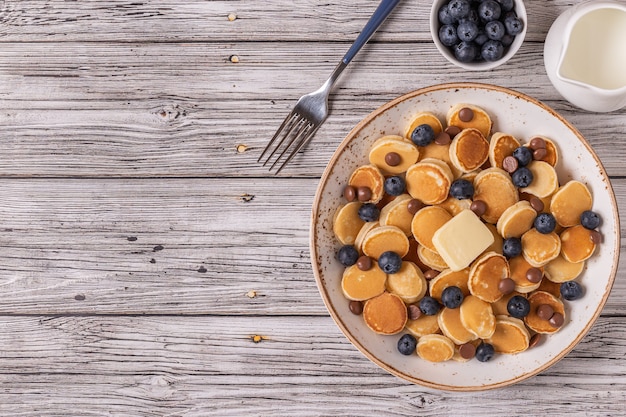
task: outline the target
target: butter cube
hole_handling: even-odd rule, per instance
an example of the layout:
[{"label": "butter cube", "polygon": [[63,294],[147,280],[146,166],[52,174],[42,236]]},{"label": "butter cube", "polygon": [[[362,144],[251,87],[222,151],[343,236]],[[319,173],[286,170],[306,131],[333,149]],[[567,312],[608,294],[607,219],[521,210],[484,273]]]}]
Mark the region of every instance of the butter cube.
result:
[{"label": "butter cube", "polygon": [[494,242],[494,236],[488,228],[472,210],[465,209],[450,220],[438,229],[433,236],[432,241],[439,254],[447,264],[452,271],[458,271],[468,266]]}]

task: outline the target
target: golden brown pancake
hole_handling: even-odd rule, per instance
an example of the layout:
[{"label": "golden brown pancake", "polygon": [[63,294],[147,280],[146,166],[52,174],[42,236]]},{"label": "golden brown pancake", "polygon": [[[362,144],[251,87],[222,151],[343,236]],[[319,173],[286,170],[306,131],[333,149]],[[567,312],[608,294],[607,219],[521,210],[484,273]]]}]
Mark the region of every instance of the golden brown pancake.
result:
[{"label": "golden brown pancake", "polygon": [[451,163],[460,171],[466,173],[473,171],[480,167],[487,161],[489,154],[489,143],[479,130],[468,128],[461,131],[453,140],[449,149]]},{"label": "golden brown pancake", "polygon": [[572,280],[579,276],[585,268],[585,262],[580,262],[574,263],[567,260],[560,255],[545,266],[545,277],[549,280],[555,283],[560,283]]},{"label": "golden brown pancake", "polygon": [[498,316],[496,319],[496,328],[493,335],[485,341],[493,346],[495,351],[499,353],[513,354],[525,351],[529,347],[530,335],[522,320],[516,318],[505,316]]},{"label": "golden brown pancake", "polygon": [[522,253],[527,262],[534,267],[541,267],[557,257],[561,250],[561,240],[557,234],[553,232],[546,234],[542,234],[534,228],[527,232],[521,237],[522,245]]},{"label": "golden brown pancake", "polygon": [[410,125],[405,134],[406,139],[410,139],[415,128],[423,124],[427,124],[433,129],[435,136],[442,132],[443,129],[442,124],[438,117],[432,112],[425,111],[419,113],[415,115]]},{"label": "golden brown pancake", "polygon": [[455,344],[460,345],[476,339],[476,336],[465,328],[461,322],[460,317],[460,309],[458,308],[452,309],[444,307],[438,316],[438,322],[443,334],[452,340]]},{"label": "golden brown pancake", "polygon": [[362,271],[355,265],[349,266],[344,270],[341,284],[343,293],[346,298],[350,300],[364,301],[379,295],[385,291],[385,287],[387,276],[379,267],[376,263],[373,263],[371,268],[366,271]]},{"label": "golden brown pancake", "polygon": [[580,217],[583,211],[592,209],[592,197],[590,192],[586,185],[579,181],[571,180],[559,188],[557,192],[552,197],[550,207],[550,211],[554,216],[558,224],[564,227],[571,227],[580,224]]},{"label": "golden brown pancake", "polygon": [[436,334],[422,336],[418,340],[417,348],[416,352],[418,356],[423,359],[432,362],[441,362],[446,361],[452,358],[454,354],[455,345],[450,339],[445,336]]},{"label": "golden brown pancake", "polygon": [[465,296],[468,296],[470,293],[468,285],[469,275],[469,268],[466,268],[459,271],[454,271],[447,269],[440,272],[436,277],[429,281],[429,292],[432,297],[441,300],[441,296],[444,289],[450,286],[454,286],[459,287]]},{"label": "golden brown pancake", "polygon": [[408,168],[406,175],[406,185],[408,193],[413,197],[421,201],[425,204],[438,204],[446,200],[448,197],[449,188],[454,178],[449,166],[445,162],[431,158],[426,158]]},{"label": "golden brown pancake", "polygon": [[438,271],[441,271],[448,268],[448,266],[441,256],[436,252],[432,251],[424,246],[420,245],[418,248],[418,256],[421,262],[426,265],[431,269]]},{"label": "golden brown pancake", "polygon": [[475,296],[469,294],[463,301],[460,307],[460,315],[461,321],[464,327],[478,338],[485,339],[492,336],[495,331],[496,323],[496,319],[490,303],[486,302]]},{"label": "golden brown pancake", "polygon": [[[377,166],[383,172],[391,174],[399,174],[404,172],[412,165],[418,161],[419,153],[418,147],[403,138],[404,137],[393,135],[389,135],[382,137],[375,141],[370,150],[369,157],[370,164]],[[400,157],[400,163],[393,166],[388,164],[386,160],[386,155],[392,152],[397,153]]]},{"label": "golden brown pancake", "polygon": [[560,329],[552,326],[549,321],[541,318],[537,315],[537,310],[540,305],[545,304],[549,305],[553,309],[555,313],[559,313],[565,316],[565,314],[563,302],[550,293],[541,291],[534,291],[528,298],[530,305],[530,312],[524,319],[527,327],[537,333],[547,334],[554,333]]},{"label": "golden brown pancake", "polygon": [[[540,282],[533,283],[527,279],[527,271],[534,267],[522,256],[519,256],[509,259],[510,277],[515,283],[515,291],[526,294],[538,288],[540,284]],[[538,268],[543,274],[543,267]]]},{"label": "golden brown pancake", "polygon": [[362,244],[362,250],[364,254],[377,260],[383,252],[392,251],[403,257],[408,253],[409,247],[409,242],[407,237],[402,230],[394,226],[378,226],[380,227],[373,228],[365,237]]},{"label": "golden brown pancake", "polygon": [[[458,103],[449,109],[446,120],[448,126],[455,126],[462,129],[469,128],[473,128],[477,129],[482,133],[484,137],[489,137],[491,132],[492,124],[491,118],[485,110],[475,105],[463,103]],[[460,113],[464,108],[468,108],[472,110],[473,114],[473,118],[466,122],[462,121]]]},{"label": "golden brown pancake", "polygon": [[475,192],[474,196],[474,200],[481,200],[485,202],[487,206],[487,210],[482,217],[486,222],[496,224],[503,212],[512,205],[518,202],[519,198],[518,192],[511,180],[510,175],[500,168],[489,168],[480,172],[476,177],[474,181]]},{"label": "golden brown pancake", "polygon": [[354,201],[338,207],[333,219],[333,231],[338,240],[344,245],[350,245],[355,243],[357,235],[365,223],[359,216],[358,212],[361,206],[361,203]]},{"label": "golden brown pancake", "polygon": [[392,201],[388,203],[380,210],[379,223],[383,225],[395,226],[401,229],[407,236],[411,236],[411,223],[413,219],[413,215],[408,210],[408,204],[412,199],[410,195],[406,194],[399,195]]},{"label": "golden brown pancake", "polygon": [[497,229],[499,233],[503,238],[520,237],[526,232],[532,228],[536,217],[537,217],[537,212],[533,209],[528,201],[521,200],[508,208],[503,212],[497,223]]},{"label": "golden brown pancake", "polygon": [[533,175],[533,179],[529,186],[520,188],[520,192],[525,192],[536,196],[540,198],[550,197],[557,190],[559,185],[557,174],[553,166],[543,161],[532,161],[526,166]]},{"label": "golden brown pancake", "polygon": [[413,335],[418,338],[419,338],[425,335],[438,333],[440,331],[438,323],[438,314],[436,315],[421,315],[418,319],[414,320],[408,320],[406,324],[406,330]]},{"label": "golden brown pancake", "polygon": [[481,256],[472,264],[469,274],[468,287],[471,294],[488,303],[492,303],[501,298],[503,294],[499,289],[499,284],[501,280],[510,276],[509,264],[504,256],[494,252],[490,252]]},{"label": "golden brown pancake", "polygon": [[512,155],[514,150],[520,147],[520,142],[512,135],[500,132],[496,132],[490,137],[489,150],[489,159],[491,167],[504,168],[502,163],[505,157]]},{"label": "golden brown pancake", "polygon": [[382,199],[384,192],[384,177],[379,168],[374,165],[364,165],[357,168],[351,175],[349,181],[349,185],[356,188],[363,187],[367,187],[371,192],[371,198],[368,202],[377,203]]},{"label": "golden brown pancake", "polygon": [[437,251],[432,241],[432,237],[439,228],[452,219],[452,216],[444,209],[438,206],[426,206],[415,213],[415,214],[412,220],[411,228],[413,235],[419,244],[435,252]]},{"label": "golden brown pancake", "polygon": [[396,273],[387,275],[386,286],[387,291],[397,295],[407,304],[413,303],[418,301],[425,295],[428,285],[420,269],[412,262],[405,261],[403,262],[400,270]]},{"label": "golden brown pancake", "polygon": [[583,262],[593,255],[596,246],[591,237],[591,230],[587,229],[581,225],[578,225],[564,229],[560,235],[561,239],[561,253],[564,259],[570,262],[575,263]]},{"label": "golden brown pancake", "polygon": [[384,291],[383,293],[366,301],[363,310],[363,317],[366,324],[370,329],[379,334],[383,334],[387,335],[399,333],[404,327],[408,319],[408,315],[406,306],[402,299],[396,295]]}]

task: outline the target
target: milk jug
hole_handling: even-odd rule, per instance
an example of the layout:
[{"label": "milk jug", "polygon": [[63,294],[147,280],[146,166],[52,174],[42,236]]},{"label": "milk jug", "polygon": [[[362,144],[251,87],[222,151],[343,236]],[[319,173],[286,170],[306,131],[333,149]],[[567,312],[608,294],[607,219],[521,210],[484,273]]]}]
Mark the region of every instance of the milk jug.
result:
[{"label": "milk jug", "polygon": [[546,38],[544,48],[544,62],[548,76],[556,89],[569,102],[583,109],[596,112],[607,112],[616,110],[626,106],[626,3],[614,1],[606,1],[590,0],[573,6],[558,17],[551,27]]}]

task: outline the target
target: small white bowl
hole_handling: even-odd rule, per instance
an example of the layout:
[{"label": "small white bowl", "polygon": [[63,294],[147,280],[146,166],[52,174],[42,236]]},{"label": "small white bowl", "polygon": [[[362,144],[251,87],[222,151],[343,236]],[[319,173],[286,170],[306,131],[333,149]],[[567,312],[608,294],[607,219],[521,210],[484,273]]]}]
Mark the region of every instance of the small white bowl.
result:
[{"label": "small white bowl", "polygon": [[523,0],[515,0],[515,11],[517,15],[524,24],[522,32],[515,36],[515,39],[501,59],[496,61],[479,61],[466,63],[458,61],[452,51],[447,47],[441,43],[438,36],[440,25],[438,18],[438,11],[443,4],[451,0],[434,0],[432,6],[430,16],[430,30],[432,38],[437,48],[440,52],[447,60],[455,65],[468,70],[480,71],[483,70],[490,70],[503,64],[509,60],[519,49],[523,42],[526,35],[528,23],[526,10]]}]

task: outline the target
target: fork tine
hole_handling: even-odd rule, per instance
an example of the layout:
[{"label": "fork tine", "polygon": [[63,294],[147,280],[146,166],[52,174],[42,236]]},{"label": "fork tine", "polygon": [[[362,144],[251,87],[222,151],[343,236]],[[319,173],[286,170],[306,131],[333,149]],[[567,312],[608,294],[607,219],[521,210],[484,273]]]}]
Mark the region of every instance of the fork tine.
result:
[{"label": "fork tine", "polygon": [[285,154],[291,147],[293,143],[301,137],[310,125],[309,121],[304,118],[300,118],[298,121],[298,125],[299,127],[295,134],[294,134],[289,142],[285,145],[283,149],[269,169],[272,170]]},{"label": "fork tine", "polygon": [[283,130],[281,133],[281,138],[277,145],[274,148],[263,164],[264,167],[283,146],[283,144],[287,138],[291,136],[294,131],[298,131],[299,127],[303,123],[304,119],[298,114],[294,113],[293,117]]},{"label": "fork tine", "polygon": [[[288,145],[279,156],[274,163],[270,168],[270,170],[278,163],[283,155],[290,149],[290,152],[286,159],[279,167],[275,173],[275,175],[279,173],[295,156],[311,139],[319,126],[316,127],[313,123],[309,122],[304,125],[304,127],[291,141]],[[291,146],[295,143],[295,147]]]},{"label": "fork tine", "polygon": [[[290,121],[293,121],[295,114],[295,108],[287,115],[280,126],[276,131],[274,135],[261,154],[257,161],[258,164],[266,153],[272,146],[276,139],[283,133],[283,129],[288,125]],[[268,160],[272,157],[270,156]]]}]

